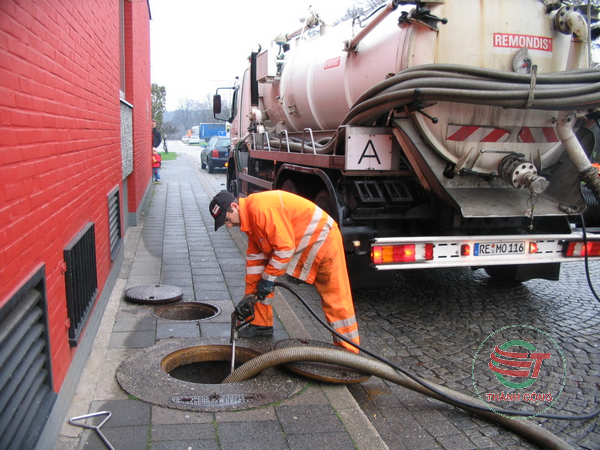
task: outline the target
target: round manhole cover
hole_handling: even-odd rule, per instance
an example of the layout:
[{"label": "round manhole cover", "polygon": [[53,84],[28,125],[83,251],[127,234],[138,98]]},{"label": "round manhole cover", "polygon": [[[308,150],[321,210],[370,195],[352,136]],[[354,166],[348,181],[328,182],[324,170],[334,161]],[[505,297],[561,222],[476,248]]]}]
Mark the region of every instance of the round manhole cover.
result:
[{"label": "round manhole cover", "polygon": [[132,302],[146,304],[160,304],[173,302],[183,298],[183,290],[176,286],[156,284],[154,285],[143,285],[130,288],[125,291],[125,298]]},{"label": "round manhole cover", "polygon": [[[302,361],[285,364],[284,366],[293,372],[308,378],[324,382],[336,384],[350,384],[362,382],[369,379],[371,375],[346,367],[327,363]],[[287,339],[273,343],[273,350],[302,346],[316,347],[346,351],[337,346],[319,341],[296,339]]]},{"label": "round manhole cover", "polygon": [[[278,403],[299,393],[308,386],[308,380],[276,367],[269,368],[252,378],[241,382],[222,383],[222,379],[229,374],[231,367],[231,346],[228,338],[201,338],[203,339],[183,340],[166,339],[154,346],[138,351],[125,360],[117,370],[116,377],[121,388],[129,394],[143,401],[166,408],[191,411],[217,412],[222,411],[245,410]],[[213,379],[213,374],[206,374],[207,378],[198,379],[194,373],[192,378],[173,376],[173,371],[190,366],[193,370],[198,362],[206,366],[213,364],[226,367],[221,371],[220,379]],[[262,342],[248,342],[253,348],[236,346],[236,366],[250,360],[264,352],[268,351],[270,346]]]},{"label": "round manhole cover", "polygon": [[182,302],[172,305],[171,304],[158,306],[152,310],[152,315],[158,318],[176,321],[199,321],[209,319],[219,315],[221,311],[219,307],[211,304],[200,302]]}]

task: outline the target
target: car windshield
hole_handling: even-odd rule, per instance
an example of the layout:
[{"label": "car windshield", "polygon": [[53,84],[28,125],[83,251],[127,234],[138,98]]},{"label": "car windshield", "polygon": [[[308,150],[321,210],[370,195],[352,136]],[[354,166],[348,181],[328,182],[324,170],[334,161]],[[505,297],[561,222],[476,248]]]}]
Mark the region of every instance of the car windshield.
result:
[{"label": "car windshield", "polygon": [[218,142],[217,147],[229,147],[230,143],[230,139],[220,139]]}]

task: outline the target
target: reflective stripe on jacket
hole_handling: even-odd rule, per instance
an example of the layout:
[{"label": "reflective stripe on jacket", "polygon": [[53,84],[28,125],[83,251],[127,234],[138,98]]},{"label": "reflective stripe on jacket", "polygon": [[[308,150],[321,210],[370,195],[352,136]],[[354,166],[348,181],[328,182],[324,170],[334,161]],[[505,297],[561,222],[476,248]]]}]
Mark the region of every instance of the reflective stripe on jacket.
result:
[{"label": "reflective stripe on jacket", "polygon": [[283,191],[266,191],[239,199],[240,211],[240,230],[248,235],[248,247],[246,257],[246,273],[247,293],[251,293],[261,277],[272,281],[285,273],[312,284],[315,278],[317,269],[327,247],[326,240],[331,229],[337,226],[331,217],[313,203],[299,196]]}]

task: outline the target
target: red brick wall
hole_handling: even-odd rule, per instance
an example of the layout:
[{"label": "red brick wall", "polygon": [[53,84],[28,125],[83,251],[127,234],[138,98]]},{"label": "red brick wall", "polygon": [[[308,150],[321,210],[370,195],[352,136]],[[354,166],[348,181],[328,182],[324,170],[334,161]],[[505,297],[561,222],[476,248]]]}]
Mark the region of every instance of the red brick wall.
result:
[{"label": "red brick wall", "polygon": [[[0,308],[41,264],[45,264],[55,390],[59,389],[71,362],[74,350],[68,344],[63,249],[88,222],[95,222],[98,283],[101,294],[111,269],[109,241],[107,195],[122,182],[120,138],[119,60],[119,0],[13,0],[0,2],[0,161],[2,173],[0,184]],[[130,198],[130,207],[138,207],[150,178],[149,149],[151,125],[145,112],[150,103],[149,60],[149,15],[147,2],[126,2],[132,10],[132,31],[138,33],[133,40],[131,85],[136,87],[128,101],[134,105],[134,152],[143,156],[134,168],[135,188]]]},{"label": "red brick wall", "polygon": [[[150,39],[126,39],[126,83],[127,87],[126,100],[135,105],[133,110],[134,148],[134,166],[137,170],[129,177],[129,212],[137,212],[151,178],[152,171],[151,167],[152,145],[151,133],[152,127],[152,112],[150,92],[151,88],[150,71]],[[126,18],[131,20],[126,21],[126,36],[149,36],[149,10],[141,8],[130,2],[125,2],[126,14]]]}]

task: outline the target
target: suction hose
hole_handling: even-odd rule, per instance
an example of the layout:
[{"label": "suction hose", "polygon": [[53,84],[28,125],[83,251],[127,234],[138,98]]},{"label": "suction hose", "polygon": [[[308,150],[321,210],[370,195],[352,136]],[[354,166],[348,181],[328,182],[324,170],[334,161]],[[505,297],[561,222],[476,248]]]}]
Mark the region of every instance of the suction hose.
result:
[{"label": "suction hose", "polygon": [[[222,383],[230,383],[239,382],[252,378],[270,367],[300,361],[326,362],[352,368],[359,371],[371,374],[436,399],[479,415],[491,421],[495,422],[516,433],[547,449],[565,450],[574,449],[561,439],[534,423],[523,420],[516,420],[491,411],[482,411],[481,407],[486,405],[482,401],[478,402],[468,396],[439,385],[430,384],[447,395],[441,396],[393,369],[386,364],[349,352],[341,350],[304,346],[299,346],[272,351],[254,358],[241,366],[226,378]],[[453,397],[461,400],[461,404],[451,401]],[[472,408],[464,404],[473,404]]]},{"label": "suction hose", "polygon": [[[499,408],[493,410],[483,402],[425,380],[396,365],[383,357],[374,353],[367,349],[356,344],[339,333],[321,318],[298,292],[285,283],[275,282],[274,286],[284,288],[296,297],[317,321],[334,335],[357,348],[364,354],[371,356],[373,360],[348,352],[312,347],[288,348],[265,354],[243,365],[222,382],[226,383],[242,381],[256,375],[266,368],[281,364],[298,361],[308,361],[327,362],[357,369],[363,372],[382,377],[388,381],[395,382],[411,389],[474,413],[479,414],[533,440],[537,439],[547,448],[553,448],[564,449],[571,448],[559,438],[540,428],[521,420],[511,419],[510,416],[534,417],[564,420],[587,420],[600,415],[600,409],[581,415],[556,415],[543,413],[537,414],[521,411],[510,411]],[[312,348],[304,353],[301,349]],[[353,364],[364,364],[359,367]],[[541,432],[543,436],[536,434]]]}]

